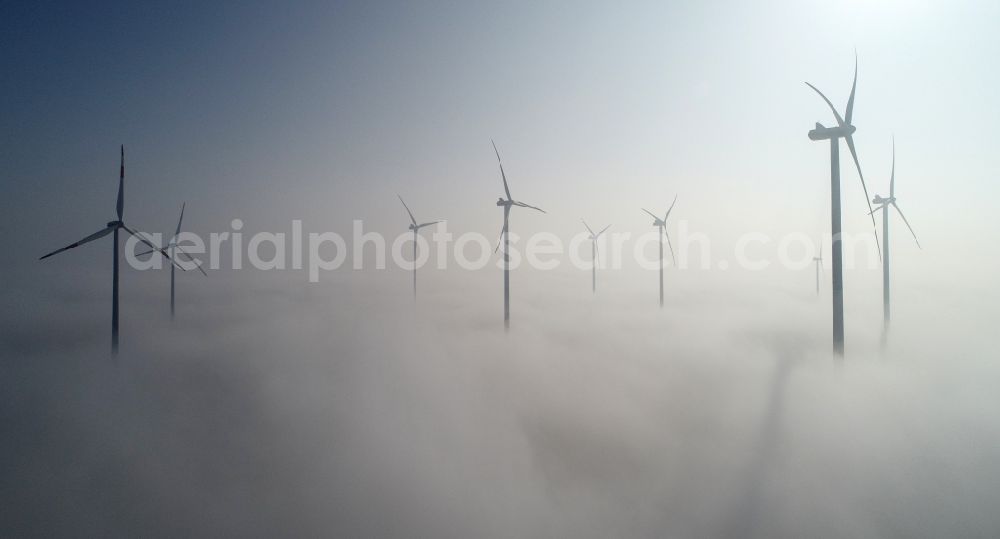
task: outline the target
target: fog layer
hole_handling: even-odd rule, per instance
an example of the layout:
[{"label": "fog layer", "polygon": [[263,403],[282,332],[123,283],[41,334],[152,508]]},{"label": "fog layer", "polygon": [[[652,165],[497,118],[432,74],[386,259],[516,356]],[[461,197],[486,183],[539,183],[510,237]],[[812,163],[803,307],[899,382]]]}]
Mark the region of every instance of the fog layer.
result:
[{"label": "fog layer", "polygon": [[668,289],[666,310],[655,309],[655,289],[641,286],[590,296],[588,278],[551,277],[540,287],[515,276],[513,328],[502,332],[498,278],[491,289],[455,278],[447,284],[429,278],[416,305],[410,301],[405,273],[385,273],[311,285],[277,276],[197,282],[183,275],[177,322],[170,326],[163,291],[151,286],[124,291],[123,353],[115,363],[107,355],[107,298],[63,282],[43,290],[5,292],[19,312],[5,312],[0,383],[0,463],[4,468],[0,528],[7,535],[451,537],[986,537],[1000,532],[1000,425],[997,366],[992,364],[986,320],[997,318],[982,299],[925,293],[926,301],[902,300],[889,347],[880,352],[877,295],[870,311],[848,318],[848,359],[837,365],[830,356],[828,298],[815,298],[810,285],[750,289],[721,285]]}]

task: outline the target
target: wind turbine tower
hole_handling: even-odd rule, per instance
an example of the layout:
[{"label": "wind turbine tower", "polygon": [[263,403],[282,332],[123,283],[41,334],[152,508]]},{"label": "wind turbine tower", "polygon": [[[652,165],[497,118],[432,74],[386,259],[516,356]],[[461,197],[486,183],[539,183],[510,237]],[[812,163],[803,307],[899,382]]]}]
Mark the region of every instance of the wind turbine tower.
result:
[{"label": "wind turbine tower", "polygon": [[895,156],[893,140],[892,164],[889,195],[886,199],[876,194],[872,201],[877,206],[872,212],[882,211],[883,232],[882,245],[883,252],[882,256],[883,268],[883,302],[884,320],[883,337],[887,334],[890,323],[890,289],[889,264],[890,256],[889,233],[889,213],[893,208],[897,211],[913,236],[918,248],[920,248],[919,241],[905,216],[898,206],[895,195],[894,186]]},{"label": "wind turbine tower", "polygon": [[599,236],[605,232],[611,225],[606,226],[600,231],[595,234],[593,231],[585,221],[581,220],[588,231],[590,240],[592,245],[592,292],[596,294],[596,269],[598,261],[598,248],[597,243]]},{"label": "wind turbine tower", "polygon": [[677,201],[677,197],[675,194],[675,198],[662,219],[643,207],[643,211],[650,215],[654,219],[653,226],[658,227],[659,268],[659,305],[661,309],[664,303],[663,284],[663,241],[661,236],[665,237],[671,254],[671,259],[675,262],[674,254],[668,233],[665,228],[667,219]]},{"label": "wind turbine tower", "polygon": [[119,229],[124,230],[152,249],[158,252],[173,263],[169,255],[161,248],[157,247],[137,232],[125,224],[123,220],[124,206],[123,196],[125,171],[124,162],[124,149],[122,145],[121,152],[120,179],[118,189],[116,208],[117,219],[108,223],[104,228],[76,242],[40,257],[40,260],[93,241],[112,233],[114,242],[113,250],[112,307],[111,348],[112,355],[117,355],[119,347],[119,244],[118,239]]},{"label": "wind turbine tower", "polygon": [[[203,275],[207,276],[207,274],[200,264],[196,263],[192,257],[178,245],[178,240],[184,215],[186,203],[182,203],[180,214],[175,233],[168,244],[165,249],[172,260],[177,260],[176,252],[178,252],[183,255],[191,262],[195,263],[196,267]],[[172,263],[170,277],[170,311],[171,321],[175,320],[175,272],[177,265]],[[136,255],[141,256],[155,252],[153,249]]]},{"label": "wind turbine tower", "polygon": [[496,205],[503,208],[504,214],[503,227],[501,231],[502,238],[494,252],[498,251],[502,242],[504,249],[503,257],[504,263],[504,323],[505,329],[509,329],[510,310],[509,287],[509,215],[512,206],[524,207],[546,213],[545,211],[537,207],[513,200],[508,185],[497,148],[494,142],[491,140],[497,157],[503,181],[506,198],[501,197],[497,200]]},{"label": "wind turbine tower", "polygon": [[417,247],[418,233],[419,229],[442,222],[443,221],[435,221],[419,224],[417,222],[413,214],[403,200],[400,195],[397,195],[407,212],[411,220],[411,223],[408,228],[413,234],[413,291],[414,299],[416,299],[417,289],[416,290],[417,276]]},{"label": "wind turbine tower", "polygon": [[[814,129],[807,134],[812,141],[830,140],[831,158],[831,218],[832,240],[832,270],[833,352],[841,358],[844,354],[844,340],[843,286],[841,208],[839,149],[839,139],[845,139],[859,174],[867,203],[868,193],[860,167],[853,139],[856,128],[852,123],[857,77],[857,58],[856,58],[853,82],[844,117],[842,117],[827,97],[809,82],[805,83],[822,97],[832,111],[837,121],[838,126],[828,128],[817,122]],[[878,250],[878,241],[876,232],[876,247]],[[874,217],[872,217],[873,229],[875,226]]]},{"label": "wind turbine tower", "polygon": [[819,296],[820,288],[820,275],[822,268],[822,253],[820,256],[812,258],[815,263],[816,283],[816,292]]}]

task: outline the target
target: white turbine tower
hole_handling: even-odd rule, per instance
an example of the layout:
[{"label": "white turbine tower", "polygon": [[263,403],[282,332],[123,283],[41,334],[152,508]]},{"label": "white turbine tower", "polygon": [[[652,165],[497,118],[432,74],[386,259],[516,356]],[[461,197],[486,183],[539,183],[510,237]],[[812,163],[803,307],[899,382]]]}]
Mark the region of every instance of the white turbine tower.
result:
[{"label": "white turbine tower", "polygon": [[503,207],[504,215],[503,227],[501,231],[501,239],[494,252],[496,253],[502,243],[504,250],[503,257],[504,263],[504,323],[505,329],[509,329],[509,321],[510,315],[509,302],[509,214],[512,206],[518,206],[536,210],[543,213],[547,212],[537,207],[513,200],[508,185],[497,148],[491,139],[498,161],[503,181],[505,192],[507,198],[500,197],[496,203],[497,207]]},{"label": "white turbine tower", "polygon": [[[812,141],[829,140],[831,151],[831,218],[832,240],[832,269],[833,291],[832,295],[833,315],[833,349],[835,354],[842,357],[844,353],[843,286],[840,190],[839,140],[844,137],[857,168],[865,195],[866,203],[868,203],[868,193],[860,167],[853,139],[853,135],[857,128],[851,124],[853,112],[857,78],[857,58],[856,56],[854,78],[844,117],[842,117],[827,97],[814,86],[807,82],[805,83],[823,98],[832,111],[838,123],[837,127],[828,128],[817,122],[815,128],[807,134]],[[878,240],[876,231],[876,247],[878,251]],[[876,226],[872,217],[873,228]]]},{"label": "white turbine tower", "polygon": [[413,289],[414,299],[416,299],[417,255],[417,242],[418,230],[421,228],[433,225],[443,221],[434,221],[426,223],[418,224],[415,218],[410,210],[403,200],[400,195],[397,195],[409,215],[411,222],[408,228],[413,232]]},{"label": "white turbine tower", "polygon": [[[186,204],[183,202],[175,232],[169,242],[164,248],[168,253],[172,260],[176,260],[175,252],[179,252],[189,261],[193,262],[197,268],[203,275],[207,276],[207,274],[201,266],[185,251],[177,243],[180,232]],[[172,263],[170,274],[170,310],[171,322],[175,317],[175,275],[176,265]],[[135,256],[142,256],[154,252],[152,249],[138,254]]]},{"label": "white turbine tower", "polygon": [[662,309],[663,306],[663,248],[662,250],[663,241],[661,235],[666,238],[668,246],[670,250],[672,261],[676,263],[669,236],[665,228],[667,219],[677,201],[677,197],[675,194],[675,198],[662,219],[645,208],[642,210],[654,218],[653,226],[658,227],[659,231],[658,236],[659,258],[659,304]]},{"label": "white turbine tower", "polygon": [[595,234],[586,222],[581,219],[582,222],[589,232],[589,238],[592,244],[592,292],[596,293],[596,269],[598,261],[598,252],[597,241],[600,235],[604,233],[611,225],[608,225],[603,229]]},{"label": "white turbine tower", "polygon": [[124,162],[124,149],[122,144],[121,151],[120,180],[118,190],[116,209],[117,220],[106,223],[106,227],[74,243],[42,256],[40,260],[93,241],[112,233],[114,241],[113,254],[112,311],[111,344],[112,355],[117,355],[119,346],[119,244],[118,240],[119,230],[124,230],[129,234],[136,237],[140,241],[158,252],[173,263],[172,259],[163,249],[159,248],[123,222],[124,204],[123,192],[125,171]]},{"label": "white turbine tower", "polygon": [[871,213],[882,210],[883,232],[882,242],[883,282],[883,294],[884,320],[883,337],[887,334],[890,323],[890,294],[889,261],[890,257],[889,234],[889,218],[890,206],[897,211],[912,234],[917,245],[920,249],[919,241],[905,216],[896,203],[894,186],[895,156],[893,140],[892,159],[892,165],[888,198],[884,198],[876,194],[872,201],[877,206]]}]

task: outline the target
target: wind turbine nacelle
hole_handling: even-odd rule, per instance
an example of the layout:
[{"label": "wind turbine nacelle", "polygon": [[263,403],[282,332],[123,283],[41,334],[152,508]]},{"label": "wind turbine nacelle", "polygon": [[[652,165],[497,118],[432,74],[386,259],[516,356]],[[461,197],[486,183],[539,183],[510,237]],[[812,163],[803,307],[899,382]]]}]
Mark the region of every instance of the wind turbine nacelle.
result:
[{"label": "wind turbine nacelle", "polygon": [[496,205],[499,207],[503,207],[509,205],[509,203],[503,199],[501,198],[497,201]]},{"label": "wind turbine nacelle", "polygon": [[855,126],[851,125],[832,127],[825,127],[818,123],[817,123],[815,128],[808,133],[808,137],[813,141],[837,139],[838,138],[844,138],[852,135],[856,130]]}]

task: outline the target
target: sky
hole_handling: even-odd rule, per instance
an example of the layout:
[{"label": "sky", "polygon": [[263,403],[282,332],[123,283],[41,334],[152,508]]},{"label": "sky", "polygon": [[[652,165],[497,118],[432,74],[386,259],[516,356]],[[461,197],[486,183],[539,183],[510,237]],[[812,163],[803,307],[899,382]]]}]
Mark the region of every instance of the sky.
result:
[{"label": "sky", "polygon": [[[495,140],[505,158],[514,194],[551,212],[551,216],[523,215],[523,227],[577,234],[581,216],[629,231],[649,226],[638,205],[667,206],[675,193],[680,199],[677,216],[719,238],[746,230],[797,230],[817,235],[828,229],[828,152],[804,136],[816,121],[833,122],[830,113],[802,81],[818,85],[841,109],[846,102],[855,48],[860,59],[856,117],[858,149],[873,192],[886,190],[892,136],[896,136],[901,203],[911,200],[911,220],[930,244],[945,244],[953,232],[982,227],[977,217],[992,192],[997,113],[988,96],[997,83],[991,61],[1000,45],[990,26],[998,8],[991,2],[884,2],[650,3],[623,8],[591,3],[504,3],[299,4],[282,8],[250,3],[212,8],[129,4],[95,6],[6,6],[2,98],[7,123],[3,171],[13,223],[38,213],[64,217],[70,224],[104,218],[97,209],[113,205],[118,145],[126,144],[129,167],[127,206],[137,225],[152,230],[170,227],[182,201],[189,201],[191,231],[225,230],[233,217],[245,220],[247,229],[286,230],[296,217],[315,230],[346,230],[355,218],[381,230],[405,229],[406,219],[393,195],[403,194],[419,214],[448,219],[452,229],[496,234],[499,211],[492,205],[501,188],[489,140]],[[845,228],[865,230],[857,176],[844,172]],[[33,234],[46,245],[78,234],[49,220]],[[947,186],[966,196],[940,197]],[[948,226],[933,220],[935,213],[952,219]]]},{"label": "sky", "polygon": [[[483,537],[644,537],[666,530],[681,536],[990,536],[1000,527],[985,502],[997,500],[996,408],[989,322],[997,318],[999,256],[987,244],[1000,230],[992,209],[1000,166],[997,104],[1000,4],[983,0],[788,2],[399,2],[3,4],[0,8],[0,219],[8,241],[3,256],[2,425],[13,435],[0,458],[16,480],[2,497],[22,510],[0,527],[65,534],[74,518],[95,534],[128,535],[151,526],[165,535],[345,530],[386,536]],[[125,222],[147,232],[170,232],[185,202],[185,230],[206,236],[242,219],[245,232],[289,232],[295,219],[309,232],[335,231],[349,238],[354,221],[391,238],[407,231],[401,194],[421,221],[445,219],[451,233],[476,232],[495,242],[503,217],[494,202],[503,192],[491,139],[499,149],[514,198],[545,208],[546,214],[514,209],[512,233],[550,232],[567,242],[588,224],[636,238],[653,230],[642,206],[661,213],[678,196],[667,230],[677,240],[685,229],[710,239],[710,268],[667,266],[665,310],[656,310],[656,272],[630,261],[598,273],[598,296],[590,295],[590,271],[565,264],[553,271],[521,266],[512,276],[515,340],[503,336],[498,258],[481,270],[421,268],[421,300],[414,306],[406,269],[338,269],[310,284],[305,271],[217,270],[179,275],[180,321],[169,324],[165,271],[122,271],[123,361],[112,367],[106,357],[111,244],[106,239],[40,262],[38,256],[92,233],[114,218],[119,144],[126,148]],[[881,268],[870,249],[845,274],[848,350],[859,366],[838,370],[829,361],[829,266],[817,299],[812,265],[791,268],[778,263],[780,237],[830,234],[829,147],[805,136],[817,121],[831,126],[833,114],[803,82],[815,83],[843,112],[857,53],[856,140],[870,195],[886,194],[895,139],[897,197],[924,248],[917,248],[899,219],[892,220],[894,343],[880,355]],[[872,232],[860,182],[844,147],[841,152],[844,232],[861,236]],[[733,249],[747,233],[773,238],[752,251],[768,268],[757,272],[733,264]],[[943,485],[963,507],[952,507],[937,485]]]},{"label": "sky", "polygon": [[[991,105],[998,40],[991,25],[999,9],[991,2],[794,2],[756,3],[653,2],[622,7],[597,3],[361,3],[198,5],[5,6],[0,101],[9,128],[3,131],[4,228],[13,231],[5,272],[23,288],[107,267],[107,251],[94,245],[71,253],[72,260],[35,263],[37,257],[90,233],[112,218],[120,143],[127,150],[126,221],[139,230],[166,233],[173,228],[181,203],[187,203],[184,229],[202,236],[231,230],[232,219],[242,219],[245,232],[290,233],[292,220],[302,220],[304,232],[351,234],[354,220],[390,238],[406,232],[407,218],[395,195],[403,195],[420,220],[445,219],[449,233],[475,232],[495,241],[502,219],[494,203],[503,190],[489,140],[498,143],[515,198],[546,209],[548,214],[514,211],[512,234],[554,233],[565,242],[584,231],[579,219],[632,238],[653,232],[642,206],[661,213],[678,196],[669,230],[676,240],[682,228],[710,238],[710,268],[687,267],[672,277],[705,285],[811,283],[811,266],[777,264],[779,239],[794,233],[818,241],[829,232],[829,150],[805,137],[816,121],[833,123],[830,112],[803,82],[811,81],[844,110],[856,49],[860,66],[855,116],[857,147],[871,194],[886,192],[895,137],[899,202],[926,249],[918,249],[895,218],[892,254],[899,267],[920,267],[894,276],[917,287],[962,285],[972,295],[998,270],[998,258],[981,242],[999,229],[989,217],[995,186],[998,108]],[[857,237],[869,235],[868,205],[843,151],[844,231]],[[881,287],[879,261],[869,247],[846,277],[848,303]],[[739,238],[747,234],[765,234],[772,242],[750,247],[754,259],[771,261],[768,270],[747,272],[732,260]],[[604,278],[624,286],[657,278],[626,256],[622,267]],[[494,272],[427,271],[426,279],[473,279],[495,288]],[[558,278],[587,280],[586,271],[563,263]],[[407,287],[406,271],[396,268],[395,285]],[[340,270],[322,278],[365,278]]]}]

